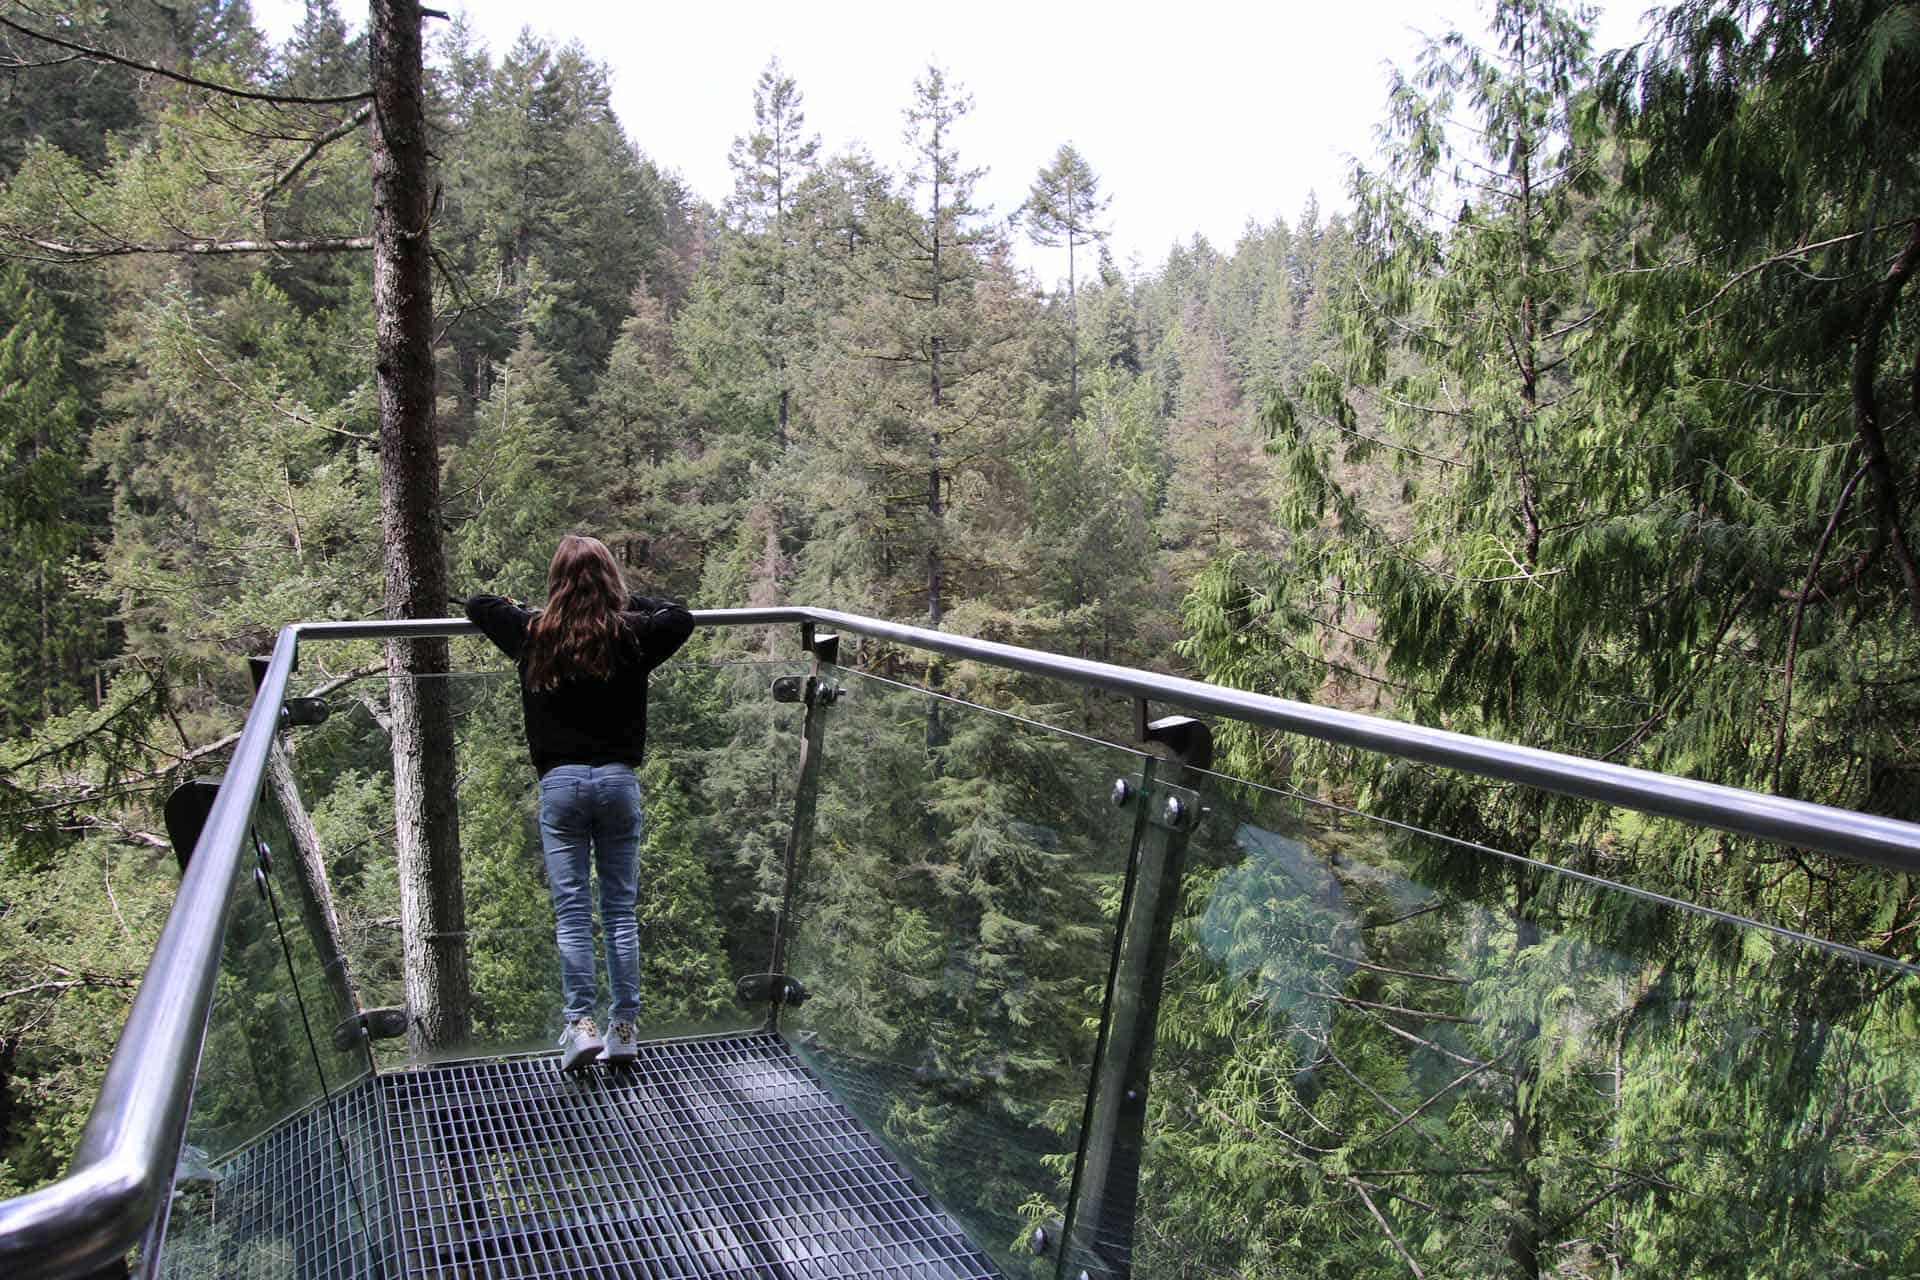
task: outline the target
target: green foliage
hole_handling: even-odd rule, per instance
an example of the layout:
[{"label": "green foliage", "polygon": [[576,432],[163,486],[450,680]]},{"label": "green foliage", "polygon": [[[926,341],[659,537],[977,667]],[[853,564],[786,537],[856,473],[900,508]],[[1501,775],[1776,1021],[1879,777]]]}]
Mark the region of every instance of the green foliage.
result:
[{"label": "green foliage", "polygon": [[[457,587],[537,596],[553,539],[581,527],[613,543],[635,585],[716,606],[805,600],[1902,815],[1914,813],[1911,550],[1915,27],[1909,4],[1685,2],[1594,76],[1581,12],[1517,0],[1492,6],[1490,44],[1445,34],[1392,82],[1381,155],[1356,173],[1356,211],[1250,225],[1229,251],[1192,238],[1152,270],[1075,258],[1105,233],[1097,175],[1070,145],[1036,179],[1026,230],[1069,251],[1064,295],[1021,274],[963,156],[970,100],[941,68],[919,78],[907,114],[911,172],[819,148],[795,80],[770,63],[735,146],[732,197],[709,209],[646,158],[611,115],[607,66],[527,35],[496,61],[456,19],[434,55],[445,511]],[[1821,1275],[1913,1273],[1911,940],[1917,900],[1908,881],[1222,724],[1231,769],[1516,854],[1533,854],[1866,949],[1878,961],[1671,909],[1470,848],[1215,785],[1194,848],[1152,1080],[1135,1273],[1201,1276]],[[0,615],[0,655],[20,674],[0,701],[0,1191],[58,1173],[171,888],[154,807],[179,775],[215,767],[252,691],[240,662],[287,620],[377,612],[369,272],[353,253],[145,257],[129,248],[356,235],[364,228],[364,135],[347,109],[237,106],[102,68],[0,102],[0,236],[27,257],[107,255],[86,274],[0,267],[0,573],[23,585]],[[1126,704],[848,642],[850,698],[829,710],[819,816],[788,959],[814,996],[784,1024],[821,1072],[1014,1275],[1039,1267],[1015,1242],[1066,1209],[1133,813],[1104,801],[1137,757],[965,705],[978,702],[1119,741]],[[757,1024],[731,983],[768,968],[795,798],[800,712],[765,695],[791,637],[743,629],[704,633],[656,680],[644,787],[643,1018],[652,1033]],[[558,1000],[550,917],[514,685],[483,646],[460,642],[457,746],[475,1032],[483,1048],[547,1046]],[[362,674],[331,691],[332,719],[286,738],[331,880],[361,1003],[402,999],[387,688]],[[297,929],[294,983],[257,900],[242,894],[211,1028],[195,1150],[214,1158],[312,1096],[294,1004],[331,999]],[[214,79],[321,94],[353,91],[365,53],[330,0],[313,0],[288,47],[267,51],[238,4],[81,6],[73,30]],[[378,668],[373,645],[310,649],[300,682]],[[963,702],[937,702],[894,681],[910,673]]]},{"label": "green foliage", "polygon": [[0,606],[0,665],[29,677],[0,688],[0,734],[10,733],[77,701],[83,677],[81,663],[95,638],[68,582],[68,561],[81,547],[88,533],[73,500],[81,485],[83,402],[76,389],[73,354],[53,302],[21,265],[0,263],[0,314],[8,317],[0,337],[0,548],[5,580],[14,586]]},{"label": "green foliage", "polygon": [[0,1195],[11,1196],[55,1178],[65,1169],[98,1084],[100,1065],[117,1040],[134,984],[138,982],[170,901],[171,859],[106,837],[71,844],[57,863],[44,867],[19,866],[11,858],[0,861],[0,1014],[0,1079],[4,1079],[6,1147],[0,1154]]}]

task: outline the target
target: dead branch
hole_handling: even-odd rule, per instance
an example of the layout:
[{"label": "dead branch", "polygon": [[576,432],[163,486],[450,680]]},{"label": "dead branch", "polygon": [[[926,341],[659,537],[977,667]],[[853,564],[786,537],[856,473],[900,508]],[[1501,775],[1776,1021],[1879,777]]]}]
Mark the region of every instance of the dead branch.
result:
[{"label": "dead branch", "polygon": [[352,133],[372,117],[373,104],[369,101],[363,104],[354,112],[331,128],[316,136],[310,145],[285,169],[275,176],[258,197],[259,203],[263,205],[286,188],[305,166],[315,159],[328,145]]},{"label": "dead branch", "polygon": [[264,253],[323,253],[368,251],[372,246],[372,238],[368,236],[293,239],[185,240],[169,243],[121,241],[111,244],[85,245],[14,233],[5,238],[40,251],[48,262],[88,262],[114,257],[145,255],[219,256]]},{"label": "dead branch", "polygon": [[83,59],[117,65],[225,96],[278,105],[342,105],[363,102],[373,98],[371,91],[336,96],[310,96],[252,91],[219,84],[152,64],[143,63],[98,47],[86,45],[27,27],[1,16],[0,25],[26,37],[67,50]]},{"label": "dead branch", "polygon": [[1349,1176],[1345,1182],[1358,1192],[1364,1203],[1394,1249],[1405,1262],[1415,1277],[1424,1280],[1424,1273],[1412,1256],[1401,1243],[1388,1221],[1368,1194],[1365,1184]]}]

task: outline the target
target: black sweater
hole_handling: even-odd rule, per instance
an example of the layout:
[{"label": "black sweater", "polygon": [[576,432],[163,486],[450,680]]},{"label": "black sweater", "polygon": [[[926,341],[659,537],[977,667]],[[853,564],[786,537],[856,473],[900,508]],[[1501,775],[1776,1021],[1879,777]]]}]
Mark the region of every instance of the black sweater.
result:
[{"label": "black sweater", "polygon": [[644,759],[647,674],[676,651],[692,633],[693,619],[686,607],[664,599],[632,596],[624,613],[611,674],[604,679],[581,675],[564,678],[552,689],[542,690],[529,687],[525,651],[528,625],[536,613],[495,595],[475,594],[465,602],[466,614],[500,650],[517,662],[524,720],[532,762],[540,775],[561,764],[626,764],[637,768]]}]

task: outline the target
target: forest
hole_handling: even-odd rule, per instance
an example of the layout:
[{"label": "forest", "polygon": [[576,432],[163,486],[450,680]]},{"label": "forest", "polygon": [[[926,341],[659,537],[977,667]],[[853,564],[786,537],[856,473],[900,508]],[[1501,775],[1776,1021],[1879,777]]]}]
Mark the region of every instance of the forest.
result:
[{"label": "forest", "polygon": [[[634,587],[706,608],[807,603],[1193,678],[1913,821],[1920,810],[1920,5],[1908,0],[1685,0],[1649,11],[1631,48],[1594,48],[1591,12],[1553,0],[1482,0],[1483,29],[1430,32],[1417,58],[1384,74],[1375,153],[1354,160],[1347,189],[1217,246],[1196,235],[1149,268],[1115,263],[1099,160],[1063,138],[1019,211],[979,208],[965,67],[893,68],[912,162],[898,171],[808,129],[804,89],[775,58],[740,94],[731,192],[716,206],[647,154],[646,122],[615,119],[606,64],[532,33],[490,50],[460,16],[428,20],[425,64],[432,299],[434,529],[449,588],[538,599],[557,536],[592,531],[616,550]],[[1223,722],[1167,979],[1141,1172],[1137,1274],[1181,1277],[1920,1276],[1920,888],[1909,875]],[[383,450],[366,22],[323,0],[276,46],[240,0],[0,0],[0,1100],[0,1197],[48,1183],[65,1168],[179,879],[160,808],[178,782],[219,773],[254,693],[248,665],[290,621],[383,617]],[[1126,848],[1107,788],[1137,766],[1127,703],[870,642],[847,644],[795,957],[815,997],[795,1023],[830,1077],[1013,1276],[1036,1264],[1016,1243],[1063,1211]],[[447,689],[460,829],[450,864],[465,961],[421,1050],[544,1043],[558,1026],[550,931],[510,672],[476,641],[454,642],[450,675],[394,676],[373,642],[315,650],[294,679],[334,711],[277,748],[269,842],[320,849],[361,1004],[410,1003],[419,978],[392,751],[414,690]],[[641,908],[650,1027],[745,1026],[733,979],[764,964],[799,739],[767,680],[805,667],[791,633],[703,628],[653,691]],[[272,985],[223,980],[206,1069],[258,1078],[306,1047],[238,1032]],[[237,972],[277,962],[264,933],[237,922],[227,942]],[[217,1107],[194,1138],[221,1157]]]}]

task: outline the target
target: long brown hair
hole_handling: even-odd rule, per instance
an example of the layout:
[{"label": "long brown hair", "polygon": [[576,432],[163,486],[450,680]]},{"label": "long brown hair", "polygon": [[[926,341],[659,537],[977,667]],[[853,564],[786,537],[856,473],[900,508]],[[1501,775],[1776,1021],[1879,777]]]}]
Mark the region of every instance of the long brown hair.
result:
[{"label": "long brown hair", "polygon": [[629,599],[620,568],[608,548],[594,537],[570,534],[562,538],[549,565],[547,606],[530,621],[526,647],[527,679],[535,689],[552,689],[568,676],[584,673],[604,679],[612,670],[614,649],[621,627],[620,614]]}]

